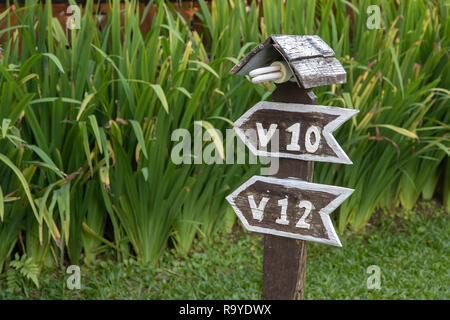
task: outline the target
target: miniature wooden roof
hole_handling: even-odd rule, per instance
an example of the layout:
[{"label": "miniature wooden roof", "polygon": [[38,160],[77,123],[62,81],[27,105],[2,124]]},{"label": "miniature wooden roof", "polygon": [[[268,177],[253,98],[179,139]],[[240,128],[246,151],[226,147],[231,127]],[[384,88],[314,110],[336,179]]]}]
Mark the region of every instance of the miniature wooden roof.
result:
[{"label": "miniature wooden roof", "polygon": [[290,35],[271,35],[264,43],[257,46],[235,66],[230,71],[231,74],[246,75],[252,70],[270,65],[274,61],[279,61],[283,59],[287,62],[299,86],[307,89],[323,85],[338,84],[346,83],[346,73],[343,67],[337,59],[333,58],[335,55],[334,51],[317,35],[306,36]]}]

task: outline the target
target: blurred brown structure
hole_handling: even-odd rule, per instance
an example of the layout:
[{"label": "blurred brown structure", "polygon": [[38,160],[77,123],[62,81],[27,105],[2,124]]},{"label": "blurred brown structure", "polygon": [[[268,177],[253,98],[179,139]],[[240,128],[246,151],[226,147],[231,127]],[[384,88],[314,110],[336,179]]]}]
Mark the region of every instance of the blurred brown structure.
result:
[{"label": "blurred brown structure", "polygon": [[[188,22],[193,26],[197,24],[193,23],[195,18],[194,14],[194,10],[198,10],[199,5],[197,1],[166,1],[171,3],[174,7],[184,18]],[[66,27],[66,21],[72,15],[67,12],[70,4],[66,1],[58,1],[52,0],[52,7],[53,17],[57,18],[65,30]],[[94,0],[93,12],[91,13],[98,17],[98,25],[100,29],[105,26],[107,22],[108,14],[111,9],[107,1],[102,1]],[[153,16],[155,15],[157,8],[155,4],[152,3],[144,20],[140,25],[142,32],[146,33],[150,30]],[[148,3],[148,0],[139,1],[139,11],[143,13]],[[0,1],[0,14],[8,8],[7,1]],[[18,24],[17,19],[15,15],[11,15],[10,25],[13,26]],[[87,1],[76,1],[82,10],[82,14],[84,14],[84,6]],[[0,30],[7,27],[7,22],[5,18],[0,24]],[[5,40],[7,35],[5,32],[0,38],[0,42]],[[9,5],[13,11],[20,11],[13,5]],[[41,0],[41,5],[44,6],[46,1],[45,0]],[[25,1],[19,1],[22,6]],[[125,4],[121,4],[122,9]]]}]

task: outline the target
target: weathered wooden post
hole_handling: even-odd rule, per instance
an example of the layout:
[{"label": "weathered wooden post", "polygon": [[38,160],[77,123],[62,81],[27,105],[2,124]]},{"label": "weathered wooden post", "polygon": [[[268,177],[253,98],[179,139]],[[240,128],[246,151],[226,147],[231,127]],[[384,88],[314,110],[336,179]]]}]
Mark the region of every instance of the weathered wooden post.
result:
[{"label": "weathered wooden post", "polygon": [[[260,102],[248,111],[234,123],[234,129],[237,134],[255,155],[279,158],[279,171],[271,177],[254,176],[231,194],[227,199],[246,228],[251,231],[265,233],[263,270],[262,299],[303,299],[306,270],[306,241],[315,241],[337,246],[341,246],[329,216],[354,190],[311,183],[313,176],[313,161],[322,161],[351,164],[350,160],[330,133],[359,111],[334,107],[316,106],[317,99],[311,89],[316,86],[345,83],[346,73],[342,66],[334,56],[333,50],[317,36],[273,35],[262,44],[256,47],[231,70],[231,74],[250,75],[253,82],[274,81],[278,86],[273,93],[272,102]],[[278,137],[278,150],[272,150],[268,142]]]}]

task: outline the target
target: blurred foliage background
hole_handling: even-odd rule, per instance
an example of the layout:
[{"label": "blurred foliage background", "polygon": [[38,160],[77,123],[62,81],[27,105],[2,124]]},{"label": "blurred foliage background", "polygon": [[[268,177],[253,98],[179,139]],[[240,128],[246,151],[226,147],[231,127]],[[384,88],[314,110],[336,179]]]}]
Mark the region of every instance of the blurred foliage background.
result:
[{"label": "blurred foliage background", "polygon": [[[314,89],[320,104],[359,109],[359,114],[340,129],[335,136],[354,163],[350,166],[316,162],[315,182],[348,187],[356,190],[333,216],[340,232],[347,228],[361,230],[377,209],[410,208],[420,199],[440,198],[448,212],[450,208],[450,150],[449,65],[450,7],[443,1],[292,0],[280,1],[198,1],[185,15],[176,10],[172,2],[152,1],[140,6],[136,1],[108,1],[108,17],[99,27],[93,1],[86,1],[78,29],[68,30],[52,13],[52,1],[28,0],[21,4],[10,1],[1,13],[0,100],[0,272],[10,260],[34,281],[42,267],[62,265],[68,260],[73,264],[94,262],[103,252],[110,251],[121,261],[134,257],[142,264],[157,263],[167,247],[174,247],[181,254],[188,253],[194,240],[207,241],[220,229],[230,230],[236,221],[234,213],[224,200],[226,195],[252,175],[259,172],[257,165],[217,164],[174,164],[170,158],[172,147],[179,142],[171,140],[172,131],[181,127],[194,133],[194,126],[201,125],[205,130],[215,128],[223,133],[241,115],[258,101],[270,99],[274,84],[253,85],[247,78],[228,75],[232,66],[255,46],[272,34],[317,34],[332,47],[347,72],[348,84]],[[381,25],[378,30],[367,27],[369,5],[380,5]],[[152,26],[144,32],[141,24],[150,16]],[[204,141],[203,147],[220,145],[220,140]],[[381,219],[391,219],[387,212]]]}]

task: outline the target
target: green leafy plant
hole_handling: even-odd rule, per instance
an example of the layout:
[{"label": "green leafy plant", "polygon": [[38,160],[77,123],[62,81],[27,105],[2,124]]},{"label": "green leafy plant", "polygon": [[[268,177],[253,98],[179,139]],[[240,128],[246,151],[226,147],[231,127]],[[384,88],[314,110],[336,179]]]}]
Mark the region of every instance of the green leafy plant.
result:
[{"label": "green leafy plant", "polygon": [[[422,197],[428,199],[440,194],[448,211],[450,198],[449,175],[449,76],[448,49],[450,31],[449,7],[442,1],[300,1],[199,1],[186,20],[170,2],[158,0],[141,5],[135,0],[111,1],[106,25],[99,29],[95,17],[98,9],[92,0],[86,1],[79,29],[66,30],[52,14],[51,1],[26,0],[23,5],[14,0],[15,10],[9,5],[0,15],[2,46],[0,70],[0,269],[20,248],[37,267],[61,265],[66,261],[94,263],[99,254],[112,251],[120,261],[136,257],[141,264],[156,265],[167,248],[172,246],[185,256],[197,239],[207,244],[225,223],[230,231],[229,208],[223,198],[258,170],[260,166],[229,164],[174,164],[169,157],[176,142],[171,140],[171,132],[182,127],[192,134],[199,121],[224,133],[238,117],[258,101],[269,99],[275,85],[253,84],[244,77],[231,76],[228,71],[247,53],[270,34],[317,34],[332,47],[347,71],[348,84],[314,89],[320,104],[359,109],[361,113],[337,132],[336,137],[355,164],[351,166],[316,163],[315,178],[317,182],[355,188],[355,194],[341,206],[337,220],[341,231],[348,227],[362,229],[378,208],[411,207]],[[367,7],[374,4],[382,8],[382,29],[367,29]],[[149,32],[142,32],[142,23],[150,13],[152,17]],[[202,149],[218,141],[203,141]]]},{"label": "green leafy plant", "polygon": [[39,283],[38,279],[39,273],[39,268],[37,264],[33,262],[33,259],[25,254],[20,257],[16,253],[15,259],[9,263],[10,267],[16,271],[14,272],[9,272],[7,277],[8,287],[12,290],[16,290],[17,288],[18,281],[16,277],[18,274],[24,279],[32,281],[37,288],[39,288]]}]

